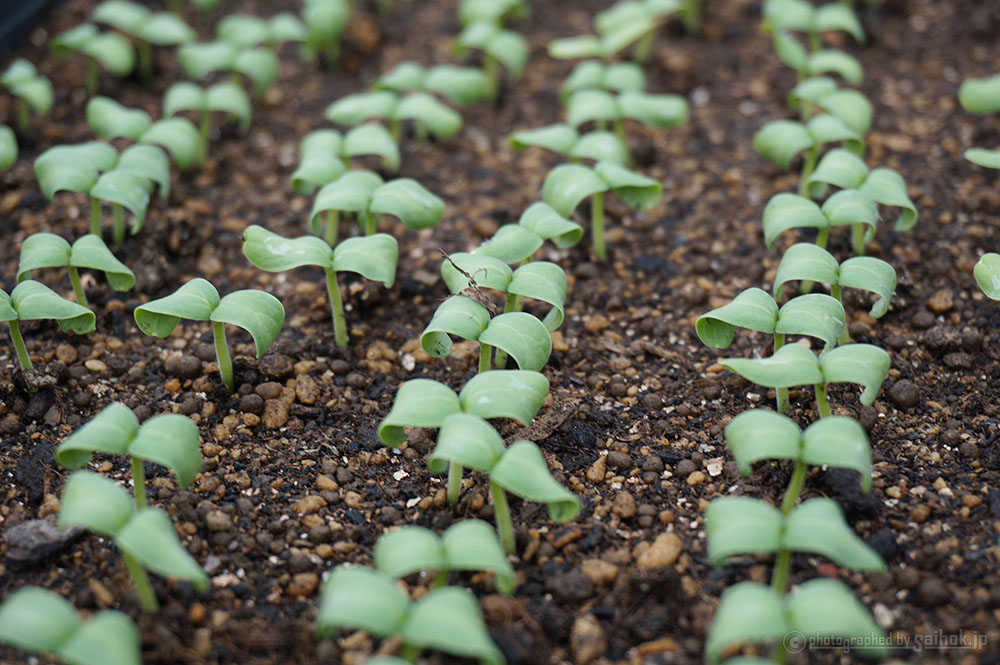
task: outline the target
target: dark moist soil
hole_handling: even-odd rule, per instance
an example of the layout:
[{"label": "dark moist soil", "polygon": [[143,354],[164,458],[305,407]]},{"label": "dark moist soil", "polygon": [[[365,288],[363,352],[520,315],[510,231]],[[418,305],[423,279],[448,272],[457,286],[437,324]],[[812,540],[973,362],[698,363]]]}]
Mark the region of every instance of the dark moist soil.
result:
[{"label": "dark moist soil", "polygon": [[[57,591],[85,611],[113,605],[139,621],[145,663],[357,663],[374,650],[394,648],[360,633],[321,643],[312,636],[320,576],[341,562],[369,564],[373,541],[392,525],[413,523],[441,530],[457,519],[492,516],[482,477],[470,476],[457,509],[445,505],[442,479],[425,468],[434,433],[415,432],[399,452],[381,446],[375,432],[402,381],[425,375],[458,388],[475,373],[476,348],[460,343],[452,357],[434,360],[420,352],[417,337],[446,292],[438,277],[440,253],[470,250],[538,199],[543,177],[559,159],[540,150],[516,155],[505,144],[509,131],[560,121],[557,87],[572,66],[544,55],[549,39],[585,31],[600,2],[535,1],[533,16],[517,25],[534,50],[524,79],[504,89],[499,106],[468,109],[460,135],[427,145],[406,139],[401,175],[416,178],[449,203],[443,222],[431,232],[406,232],[389,219],[380,227],[400,239],[399,278],[392,289],[347,279],[350,347],[336,349],[321,274],[313,269],[273,275],[254,269],[240,254],[241,231],[255,222],[286,236],[304,235],[311,199],[293,194],[288,183],[301,137],[324,124],[322,109],[341,95],[365,89],[377,75],[407,57],[427,63],[449,62],[456,3],[397,0],[391,16],[356,11],[341,71],[324,71],[283,49],[280,82],[254,109],[253,127],[245,138],[224,126],[205,169],[175,176],[172,199],[154,203],[144,229],[117,252],[138,275],[134,291],[118,295],[94,279],[87,282],[99,333],[70,337],[46,322],[24,330],[43,390],[28,396],[5,335],[3,343],[0,464],[3,478],[0,594],[31,583]],[[552,396],[527,435],[540,444],[556,477],[579,495],[584,508],[574,524],[553,525],[539,505],[514,501],[519,588],[511,598],[498,595],[485,575],[457,576],[480,596],[489,629],[510,663],[545,663],[599,656],[611,662],[698,663],[719,594],[737,581],[768,579],[770,560],[761,557],[712,570],[705,559],[702,514],[711,498],[735,494],[777,500],[788,479],[787,464],[762,464],[750,478],[739,478],[721,436],[727,421],[743,410],[771,404],[764,391],[721,369],[720,357],[766,352],[767,339],[741,332],[728,352],[709,351],[693,335],[694,318],[749,286],[769,286],[783,247],[766,251],[759,227],[765,201],[797,180],[765,164],[751,150],[752,133],[768,120],[788,116],[782,101],[795,76],[779,64],[759,26],[758,2],[730,0],[710,2],[703,34],[691,38],[672,25],[657,40],[649,70],[651,91],[684,93],[693,103],[690,123],[671,132],[628,128],[642,170],[664,182],[664,202],[641,215],[610,201],[609,263],[593,263],[586,242],[568,251],[546,250],[571,278],[567,315],[546,370]],[[805,493],[837,499],[855,530],[887,559],[886,573],[859,576],[812,557],[795,557],[795,581],[826,575],[843,580],[901,643],[916,634],[980,633],[988,639],[980,650],[896,651],[914,662],[997,663],[1000,597],[995,542],[1000,525],[997,462],[998,305],[983,298],[970,273],[980,252],[997,249],[998,176],[961,159],[966,146],[1000,144],[995,119],[969,116],[955,102],[961,79],[994,73],[1000,13],[995,3],[887,0],[880,11],[863,13],[870,44],[852,50],[866,67],[864,90],[876,106],[868,163],[900,170],[921,213],[912,233],[893,233],[891,212],[870,250],[895,265],[901,279],[890,312],[879,322],[867,318],[867,296],[848,295],[852,338],[888,349],[894,366],[875,406],[862,409],[852,388],[833,389],[834,411],[856,417],[869,429],[876,464],[873,493],[859,494],[856,475],[813,470]],[[141,614],[117,552],[103,539],[84,535],[52,554],[20,562],[8,546],[10,529],[25,520],[55,515],[67,472],[54,464],[53,446],[115,399],[144,417],[166,412],[190,414],[202,430],[204,471],[185,492],[159,467],[148,467],[152,500],[169,511],[187,547],[212,578],[212,591],[197,595],[188,584],[154,580],[164,609],[153,617]],[[49,204],[38,191],[30,164],[52,144],[88,140],[79,60],[56,61],[45,48],[51,36],[84,20],[94,3],[73,0],[52,14],[13,55],[31,59],[55,85],[57,104],[48,118],[36,118],[16,167],[0,175],[0,271],[5,289],[13,288],[20,242],[31,233],[50,230],[72,240],[88,231],[87,202],[66,193]],[[187,322],[165,341],[140,335],[130,314],[139,303],[165,295],[191,277],[206,277],[224,292],[247,287],[269,289],[286,305],[287,321],[271,353],[256,361],[247,334],[231,333],[241,395],[230,397],[219,388],[209,329]],[[157,54],[161,72],[150,85],[102,76],[101,93],[157,114],[162,93],[179,75],[166,50]],[[793,416],[803,425],[815,418],[809,394],[794,394]],[[99,458],[92,466],[120,480],[129,478],[125,460]],[[248,2],[238,8],[267,16],[299,4]],[[40,278],[68,295],[68,278],[52,270]],[[848,256],[845,234],[835,233],[831,250]],[[1,649],[2,662],[26,662],[23,653]],[[2,97],[0,118],[14,119],[12,99]],[[824,662],[848,662],[849,655],[812,654]]]}]

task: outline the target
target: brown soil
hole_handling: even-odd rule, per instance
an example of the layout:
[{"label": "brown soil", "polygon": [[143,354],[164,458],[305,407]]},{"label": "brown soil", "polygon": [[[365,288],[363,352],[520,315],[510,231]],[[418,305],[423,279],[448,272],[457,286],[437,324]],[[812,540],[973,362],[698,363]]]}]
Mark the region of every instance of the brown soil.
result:
[{"label": "brown soil", "polygon": [[[414,342],[446,291],[438,278],[439,253],[469,250],[538,199],[542,179],[558,158],[538,151],[514,155],[504,142],[509,131],[559,121],[558,84],[572,67],[543,53],[549,39],[585,31],[600,1],[535,0],[533,16],[517,25],[534,47],[524,80],[505,89],[499,106],[469,108],[459,137],[427,145],[405,140],[402,175],[416,178],[449,203],[440,227],[419,234],[382,222],[401,242],[397,285],[389,290],[349,279],[350,348],[336,349],[320,272],[308,269],[277,275],[255,270],[240,254],[240,232],[252,222],[290,236],[305,234],[309,199],[292,194],[288,181],[302,136],[321,126],[324,106],[405,58],[446,63],[457,27],[454,2],[397,1],[390,17],[362,12],[352,28],[343,71],[324,72],[284,49],[280,82],[256,108],[248,137],[223,128],[205,169],[175,177],[172,201],[155,203],[143,230],[117,252],[138,274],[135,291],[116,295],[94,280],[88,284],[99,332],[89,337],[67,337],[49,324],[24,327],[31,354],[55,385],[30,396],[22,391],[11,345],[4,340],[0,413],[3,528],[54,512],[66,474],[51,456],[54,445],[114,399],[146,416],[173,411],[191,415],[200,425],[206,465],[194,485],[181,492],[163,469],[149,467],[152,500],[170,511],[185,544],[213,579],[209,594],[155,580],[164,608],[155,617],[141,614],[118,555],[106,541],[89,535],[27,569],[0,562],[0,594],[31,583],[59,591],[84,610],[114,605],[138,620],[145,663],[354,663],[381,645],[361,633],[322,643],[312,636],[317,576],[343,561],[370,563],[371,545],[390,526],[410,522],[441,530],[458,518],[491,515],[482,479],[472,477],[456,510],[443,502],[443,484],[422,462],[433,440],[418,432],[401,453],[385,450],[375,433],[401,382],[422,375],[459,387],[476,372],[474,352],[433,361]],[[576,523],[554,526],[538,505],[514,501],[519,586],[513,597],[498,596],[482,575],[460,578],[480,596],[491,633],[511,664],[570,661],[573,623],[589,612],[602,626],[610,662],[699,663],[717,597],[738,580],[766,580],[771,562],[762,558],[711,569],[705,557],[702,517],[708,500],[730,494],[778,498],[790,468],[764,463],[747,479],[736,474],[721,435],[730,417],[768,400],[766,394],[717,366],[718,358],[765,349],[766,339],[742,333],[726,353],[705,349],[693,334],[694,318],[749,286],[768,286],[781,253],[764,249],[759,220],[766,199],[796,182],[754,156],[751,134],[767,120],[787,116],[782,99],[795,82],[759,29],[759,5],[747,0],[710,1],[703,35],[690,38],[672,26],[656,42],[649,88],[694,98],[690,123],[668,133],[629,128],[642,170],[664,182],[664,203],[640,215],[611,202],[608,264],[591,263],[588,245],[548,253],[571,277],[567,316],[546,371],[552,396],[532,431],[558,478],[581,496],[584,508]],[[1000,12],[994,2],[891,0],[863,16],[871,43],[854,51],[867,69],[864,91],[877,107],[868,160],[902,172],[922,217],[910,234],[881,227],[871,252],[894,264],[901,279],[889,315],[873,322],[863,296],[849,296],[853,338],[889,349],[894,366],[874,408],[859,408],[853,389],[832,390],[835,411],[855,416],[869,428],[876,462],[873,493],[863,496],[849,473],[813,471],[806,492],[838,499],[856,531],[887,559],[887,572],[863,577],[804,556],[795,559],[796,581],[827,574],[841,579],[903,639],[914,634],[977,632],[989,637],[982,649],[895,654],[916,662],[997,663],[1000,643],[996,537],[1000,527],[997,403],[999,305],[983,298],[970,273],[979,253],[997,248],[998,177],[961,159],[966,146],[1000,144],[995,119],[965,115],[954,98],[961,79],[994,73]],[[0,271],[5,289],[13,288],[20,242],[30,233],[48,230],[73,239],[87,231],[87,203],[68,194],[49,204],[37,190],[31,166],[36,154],[56,143],[88,140],[79,61],[57,62],[44,47],[51,36],[84,20],[94,2],[74,0],[55,11],[14,55],[30,58],[54,83],[58,102],[50,117],[36,119],[17,166],[0,175]],[[226,396],[216,377],[209,329],[185,323],[166,341],[139,335],[131,310],[197,275],[211,280],[222,292],[249,287],[269,289],[286,305],[287,322],[272,353],[255,362],[248,335],[232,334],[241,396]],[[153,112],[178,71],[162,51],[159,76],[149,85],[102,76],[101,93]],[[683,553],[668,567],[641,569],[635,555],[665,531],[679,537]],[[270,430],[260,420],[257,393],[285,399],[287,421]],[[170,375],[165,366],[178,353],[204,361],[188,379]],[[298,2],[243,2],[239,9],[269,16]],[[801,394],[791,414],[804,424],[815,418],[807,394]],[[101,471],[127,479],[125,462],[100,458]],[[68,295],[68,280],[54,271],[41,278]],[[231,519],[211,531],[205,517],[218,509]],[[22,653],[0,648],[2,662],[27,662]],[[305,496],[322,497],[318,510],[301,513]],[[835,233],[832,250],[847,256],[847,238]],[[10,98],[2,97],[0,118],[14,119]]]}]

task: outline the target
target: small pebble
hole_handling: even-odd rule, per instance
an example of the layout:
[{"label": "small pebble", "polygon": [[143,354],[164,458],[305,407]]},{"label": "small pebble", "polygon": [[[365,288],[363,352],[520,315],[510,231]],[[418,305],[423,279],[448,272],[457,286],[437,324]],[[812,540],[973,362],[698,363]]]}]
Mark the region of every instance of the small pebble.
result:
[{"label": "small pebble", "polygon": [[920,398],[919,393],[915,385],[909,380],[904,379],[894,383],[888,392],[889,399],[897,409],[905,411],[910,409],[918,403]]}]

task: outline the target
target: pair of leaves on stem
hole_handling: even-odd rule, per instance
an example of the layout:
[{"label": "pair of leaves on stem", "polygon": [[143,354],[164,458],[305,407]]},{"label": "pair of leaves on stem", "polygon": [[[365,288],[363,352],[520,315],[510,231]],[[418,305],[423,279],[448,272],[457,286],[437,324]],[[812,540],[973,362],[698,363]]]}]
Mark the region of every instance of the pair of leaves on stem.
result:
[{"label": "pair of leaves on stem", "polygon": [[250,100],[243,88],[233,82],[229,81],[216,84],[203,89],[196,84],[189,82],[182,82],[172,85],[165,94],[163,104],[163,114],[168,117],[173,116],[182,111],[195,111],[202,115],[203,131],[207,131],[206,116],[214,112],[224,112],[234,117],[239,121],[240,131],[246,132],[250,124],[252,112]]},{"label": "pair of leaves on stem", "polygon": [[916,223],[918,215],[915,205],[908,196],[906,183],[897,171],[889,168],[882,167],[869,170],[861,158],[844,149],[834,149],[823,156],[816,168],[807,180],[810,197],[816,199],[824,195],[829,184],[845,190],[856,190],[866,195],[879,204],[900,209],[900,215],[896,224],[896,231],[905,231],[911,229]]},{"label": "pair of leaves on stem", "polygon": [[462,106],[477,103],[488,99],[490,94],[490,82],[482,70],[476,68],[444,64],[427,67],[413,61],[405,61],[377,79],[374,88],[403,93],[416,91],[439,95],[454,103]]},{"label": "pair of leaves on stem", "polygon": [[[762,225],[767,248],[772,249],[775,241],[782,232],[795,228],[818,228],[822,234],[837,226],[860,225],[864,228],[860,247],[854,246],[855,251],[862,250],[874,234],[879,215],[876,203],[870,196],[857,190],[845,189],[834,193],[821,206],[807,198],[786,192],[777,194],[770,199],[763,213]],[[821,246],[825,245],[825,241],[819,242]],[[897,225],[903,220],[902,215]]]},{"label": "pair of leaves on stem", "polygon": [[221,41],[203,43],[191,43],[181,46],[177,54],[182,68],[187,76],[193,79],[202,79],[212,72],[219,71],[238,73],[243,75],[252,81],[254,94],[259,96],[272,86],[277,79],[279,64],[278,59],[274,52],[265,48],[245,48],[229,42]]},{"label": "pair of leaves on stem", "polygon": [[314,56],[321,52],[325,51],[331,59],[331,64],[336,61],[337,57],[336,49],[339,45],[341,38],[350,18],[350,6],[346,0],[305,0],[303,4],[302,18],[307,30],[305,45],[305,50],[307,54]]},{"label": "pair of leaves on stem", "polygon": [[859,61],[851,55],[836,49],[825,49],[809,52],[789,32],[779,32],[774,35],[773,43],[776,54],[783,63],[799,72],[801,77],[811,77],[833,73],[838,74],[851,85],[860,86],[864,77],[864,71]]},{"label": "pair of leaves on stem", "polygon": [[458,12],[459,21],[462,27],[474,22],[483,21],[499,24],[508,18],[525,18],[529,13],[529,4],[524,0],[462,0]]},{"label": "pair of leaves on stem", "polygon": [[768,123],[755,134],[753,144],[755,151],[769,161],[786,171],[790,169],[792,159],[803,150],[818,150],[828,143],[842,142],[846,149],[853,153],[862,154],[865,148],[864,137],[835,116],[824,112],[813,117],[806,123],[790,120],[777,120]]},{"label": "pair of leaves on stem", "polygon": [[802,111],[813,106],[837,118],[849,128],[862,136],[870,130],[873,116],[873,108],[868,99],[859,91],[848,88],[838,88],[836,83],[831,77],[817,76],[799,82],[789,95],[789,105]]},{"label": "pair of leaves on stem", "polygon": [[56,146],[46,151],[35,160],[34,168],[41,190],[50,201],[58,191],[68,191],[88,194],[92,199],[110,202],[128,209],[133,214],[132,233],[138,233],[143,223],[154,184],[158,186],[161,197],[167,201],[170,193],[170,175],[168,158],[161,148],[151,145],[132,145],[119,154],[109,143],[89,142],[84,144]]},{"label": "pair of leaves on stem", "polygon": [[188,580],[200,591],[208,590],[208,579],[204,572],[182,545],[166,512],[159,508],[149,507],[136,510],[128,493],[113,481],[90,471],[81,470],[74,472],[66,483],[62,496],[58,522],[61,529],[70,526],[82,526],[95,533],[111,538],[119,549],[139,562],[143,567],[160,575]]},{"label": "pair of leaves on stem", "polygon": [[25,321],[43,319],[55,319],[63,331],[78,334],[86,334],[93,331],[95,326],[95,315],[89,309],[62,297],[41,283],[33,280],[21,281],[9,294],[0,289],[0,321],[7,321],[14,327],[17,321]]},{"label": "pair of leaves on stem", "polygon": [[776,32],[787,31],[795,31],[813,35],[818,35],[825,32],[842,31],[850,35],[860,44],[865,43],[865,32],[853,8],[842,3],[827,3],[816,7],[804,0],[766,0],[763,7],[764,22],[766,29]]},{"label": "pair of leaves on stem", "polygon": [[621,139],[612,132],[599,130],[581,134],[572,126],[560,123],[529,130],[523,130],[511,134],[509,141],[512,147],[518,150],[524,150],[533,146],[539,146],[575,160],[588,159],[616,164],[624,166],[628,159],[628,152]]},{"label": "pair of leaves on stem", "polygon": [[70,602],[61,596],[40,587],[23,587],[12,593],[0,605],[0,641],[30,652],[54,656],[72,665],[141,665],[139,634],[132,620],[122,612],[114,610],[100,610],[84,621]]},{"label": "pair of leaves on stem", "polygon": [[197,36],[194,30],[175,14],[168,12],[151,12],[145,5],[125,0],[105,0],[93,10],[92,18],[95,22],[106,24],[125,34],[148,43],[164,46],[178,45],[193,41]]},{"label": "pair of leaves on stem", "polygon": [[628,92],[641,92],[646,86],[646,74],[640,65],[632,62],[621,62],[605,63],[598,60],[588,60],[578,64],[572,71],[560,87],[560,99],[564,102],[574,93],[584,90],[600,90],[619,93]]},{"label": "pair of leaves on stem", "polygon": [[517,224],[508,224],[501,226],[492,238],[473,250],[473,254],[495,258],[509,264],[517,264],[530,259],[546,240],[551,240],[556,247],[563,249],[575,245],[582,238],[583,230],[579,225],[565,218],[544,202],[536,202],[527,208],[522,214]]},{"label": "pair of leaves on stem", "polygon": [[388,121],[393,128],[392,134],[398,141],[398,125],[405,120],[412,120],[438,138],[448,138],[457,133],[462,126],[462,116],[430,94],[423,92],[413,92],[402,94],[389,90],[378,90],[345,96],[328,106],[324,114],[328,120],[342,125],[353,126],[370,119],[380,119]]},{"label": "pair of leaves on stem", "polygon": [[400,154],[398,146],[384,127],[374,123],[367,123],[354,127],[343,134],[335,130],[327,129],[313,131],[304,138],[300,146],[300,163],[291,176],[292,188],[299,194],[310,195],[316,188],[329,184],[347,172],[350,158],[365,155],[375,155],[380,157],[386,169],[393,172],[398,171],[400,163]]},{"label": "pair of leaves on stem", "polygon": [[[968,112],[978,114],[991,114],[1000,111],[1000,73],[989,77],[967,79],[960,87],[958,96],[961,105]],[[1000,169],[1000,150],[995,149],[971,148],[964,153],[965,158],[978,165],[989,168]]]},{"label": "pair of leaves on stem", "polygon": [[592,168],[577,164],[562,164],[551,170],[544,181],[542,195],[544,202],[551,206],[561,216],[568,217],[583,200],[592,195],[609,191],[614,191],[622,201],[631,208],[644,210],[656,204],[662,198],[662,184],[656,180],[609,162],[599,162]]},{"label": "pair of leaves on stem", "polygon": [[217,39],[234,45],[240,48],[251,48],[263,44],[273,49],[283,43],[297,43],[306,41],[307,30],[302,21],[292,13],[282,12],[268,19],[245,14],[229,14],[221,19],[216,30]]},{"label": "pair of leaves on stem", "polygon": [[566,103],[566,111],[567,123],[575,129],[588,122],[621,122],[627,119],[634,119],[647,126],[655,128],[672,128],[683,124],[688,118],[689,108],[685,99],[679,95],[669,94],[651,94],[639,91],[625,91],[617,94],[597,89],[584,89],[571,94]]},{"label": "pair of leaves on stem", "polygon": [[638,1],[623,1],[595,15],[594,24],[597,35],[584,35],[553,40],[548,46],[549,56],[559,59],[569,59],[597,57],[606,60],[654,32],[658,24],[682,8],[682,3],[678,0],[642,0]]},{"label": "pair of leaves on stem", "polygon": [[416,526],[403,526],[387,532],[380,537],[373,548],[373,561],[375,568],[396,578],[401,578],[420,571],[437,571],[440,579],[450,571],[488,571],[494,574],[497,589],[506,595],[513,591],[515,583],[514,572],[502,549],[495,532],[489,524],[480,520],[468,519],[453,524],[440,537],[431,530]]},{"label": "pair of leaves on stem", "polygon": [[455,655],[479,659],[489,665],[502,665],[505,659],[489,637],[477,600],[469,591],[455,587],[433,589],[416,601],[411,601],[398,587],[393,577],[387,573],[366,568],[342,565],[334,570],[322,588],[316,625],[320,635],[331,637],[341,628],[364,630],[379,637],[398,636],[407,647],[418,649],[434,649]]},{"label": "pair of leaves on stem", "polygon": [[505,261],[485,256],[466,253],[457,253],[450,256],[448,260],[442,262],[441,273],[447,287],[452,294],[460,293],[474,285],[479,288],[494,289],[505,293],[507,299],[520,298],[532,298],[548,304],[552,307],[542,320],[547,330],[553,331],[558,329],[564,318],[564,305],[567,289],[567,278],[561,267],[551,262],[530,262],[512,271]]},{"label": "pair of leaves on stem", "polygon": [[474,21],[464,27],[455,42],[455,52],[461,58],[472,50],[482,51],[486,56],[502,64],[506,70],[510,79],[515,80],[521,76],[527,63],[529,52],[528,43],[519,33],[501,28],[497,23],[490,21]]},{"label": "pair of leaves on stem", "polygon": [[45,77],[39,74],[33,64],[27,60],[20,58],[13,61],[0,77],[0,84],[26,103],[30,109],[38,113],[47,114],[52,107],[54,95],[51,82]]},{"label": "pair of leaves on stem", "polygon": [[149,114],[142,110],[125,107],[116,101],[102,96],[95,96],[89,100],[86,109],[87,121],[94,133],[107,141],[119,137],[124,137],[141,144],[159,145],[169,153],[179,168],[186,169],[202,163],[205,158],[205,148],[196,126],[186,119],[178,117],[169,117],[153,122]]},{"label": "pair of leaves on stem", "polygon": [[388,214],[398,217],[409,230],[420,230],[434,227],[444,215],[445,203],[413,179],[401,178],[386,182],[376,173],[363,170],[353,170],[345,173],[319,190],[315,197],[309,220],[310,230],[317,235],[322,234],[323,214],[330,212],[356,212],[360,217]]},{"label": "pair of leaves on stem", "polygon": [[104,272],[110,286],[116,291],[128,291],[134,286],[135,278],[131,270],[116,258],[100,237],[92,234],[85,235],[75,241],[72,246],[60,236],[48,233],[37,233],[25,238],[21,248],[17,276],[18,283],[30,279],[31,271],[44,268],[82,268]]},{"label": "pair of leaves on stem", "polygon": [[98,63],[107,71],[118,77],[128,76],[135,67],[135,52],[131,43],[123,36],[114,32],[102,32],[92,23],[84,23],[55,37],[52,42],[51,46],[56,55],[64,56],[70,53],[78,52]]}]

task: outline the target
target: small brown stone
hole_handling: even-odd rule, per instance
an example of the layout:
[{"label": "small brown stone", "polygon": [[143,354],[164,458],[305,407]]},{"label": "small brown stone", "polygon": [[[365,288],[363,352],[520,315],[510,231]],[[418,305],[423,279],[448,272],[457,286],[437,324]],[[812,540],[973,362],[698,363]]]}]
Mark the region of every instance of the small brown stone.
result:
[{"label": "small brown stone", "polygon": [[59,344],[56,349],[56,357],[59,361],[68,366],[74,363],[78,357],[78,352],[74,346],[67,344]]},{"label": "small brown stone", "polygon": [[[683,544],[678,536],[671,532],[664,532],[658,536],[651,545],[636,554],[636,564],[641,569],[674,565],[683,549]],[[641,548],[637,546],[637,551]]]},{"label": "small brown stone", "polygon": [[297,398],[300,403],[307,405],[314,405],[319,398],[320,392],[315,380],[308,375],[297,376],[295,389]]},{"label": "small brown stone", "polygon": [[603,314],[595,314],[588,319],[584,324],[584,328],[587,332],[594,333],[598,333],[606,329],[611,325],[609,321]]},{"label": "small brown stone", "polygon": [[87,360],[84,364],[87,369],[93,372],[103,372],[107,370],[107,365],[103,362],[99,360],[95,359],[90,359],[92,360]]},{"label": "small brown stone", "polygon": [[573,625],[570,636],[570,645],[575,665],[587,665],[603,655],[607,649],[607,635],[599,620],[591,614],[586,614],[576,619]]},{"label": "small brown stone", "polygon": [[701,471],[693,471],[687,478],[687,484],[691,486],[697,485],[703,483],[706,479],[706,475]]},{"label": "small brown stone", "polygon": [[331,491],[336,492],[339,488],[339,484],[329,476],[323,474],[319,474],[316,479],[316,488],[322,491]]},{"label": "small brown stone", "polygon": [[922,523],[926,521],[930,515],[930,509],[927,504],[919,504],[910,512],[910,521],[918,523]]},{"label": "small brown stone", "polygon": [[283,426],[287,423],[289,416],[289,407],[285,402],[275,399],[270,399],[265,401],[264,410],[262,420],[265,426],[269,429],[276,429]]},{"label": "small brown stone", "polygon": [[294,504],[294,510],[301,514],[311,513],[324,507],[328,504],[321,496],[315,495],[307,495]]},{"label": "small brown stone", "polygon": [[605,456],[600,456],[587,470],[586,475],[589,481],[596,483],[603,481],[605,476],[607,463]]},{"label": "small brown stone", "polygon": [[287,589],[288,595],[295,597],[300,596],[307,596],[313,594],[319,583],[319,576],[313,572],[296,573],[292,578],[292,580]]},{"label": "small brown stone", "polygon": [[936,291],[930,298],[927,303],[927,307],[932,311],[938,314],[942,314],[951,310],[954,304],[952,291],[948,288],[943,288]]},{"label": "small brown stone", "polygon": [[615,564],[599,559],[587,559],[581,565],[581,572],[590,579],[595,586],[603,586],[610,585],[617,577],[619,570]]},{"label": "small brown stone", "polygon": [[612,505],[612,512],[620,517],[624,519],[628,519],[634,516],[637,511],[636,499],[628,492],[621,492],[616,495]]}]

